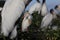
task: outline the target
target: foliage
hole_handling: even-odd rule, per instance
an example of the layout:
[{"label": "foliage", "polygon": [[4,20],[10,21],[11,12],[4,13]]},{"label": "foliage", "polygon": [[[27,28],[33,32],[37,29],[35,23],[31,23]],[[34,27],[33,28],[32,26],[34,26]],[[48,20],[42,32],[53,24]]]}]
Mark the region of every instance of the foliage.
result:
[{"label": "foliage", "polygon": [[[60,40],[60,19],[58,18],[52,21],[52,25],[51,28],[48,28],[43,31],[41,31],[40,26],[41,22],[43,17],[39,14],[36,12],[35,11],[32,15],[33,17],[32,24],[28,27],[29,31],[27,32],[22,32],[21,29],[21,23],[23,19],[22,16],[24,15],[21,16],[18,26],[17,30],[18,32],[17,39],[20,40],[21,39],[30,40],[34,39],[35,40]],[[53,25],[57,25],[57,27],[58,25],[57,30],[54,30],[52,29]],[[0,40],[2,38],[4,40],[5,40],[5,37],[4,36],[0,36]]]}]

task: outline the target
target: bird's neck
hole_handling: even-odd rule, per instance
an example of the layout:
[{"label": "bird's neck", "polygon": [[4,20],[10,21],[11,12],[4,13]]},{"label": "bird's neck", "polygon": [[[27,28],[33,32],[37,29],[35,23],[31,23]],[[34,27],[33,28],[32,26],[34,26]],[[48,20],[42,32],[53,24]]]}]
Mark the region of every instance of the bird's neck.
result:
[{"label": "bird's neck", "polygon": [[47,0],[43,0],[42,4],[44,4],[46,1]]},{"label": "bird's neck", "polygon": [[41,1],[37,0],[38,3],[41,3],[39,2]]},{"label": "bird's neck", "polygon": [[56,13],[54,12],[50,13],[53,15]]}]

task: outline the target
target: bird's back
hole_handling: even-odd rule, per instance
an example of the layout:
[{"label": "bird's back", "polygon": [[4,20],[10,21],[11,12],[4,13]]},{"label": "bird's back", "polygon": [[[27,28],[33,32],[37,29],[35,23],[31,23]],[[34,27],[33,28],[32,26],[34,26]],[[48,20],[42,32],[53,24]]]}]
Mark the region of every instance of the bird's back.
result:
[{"label": "bird's back", "polygon": [[44,27],[49,25],[53,18],[54,17],[50,14],[47,14],[42,20],[41,27]]},{"label": "bird's back", "polygon": [[41,15],[44,16],[46,15],[48,11],[47,12],[47,8],[46,4],[43,4],[42,7],[42,11]]}]

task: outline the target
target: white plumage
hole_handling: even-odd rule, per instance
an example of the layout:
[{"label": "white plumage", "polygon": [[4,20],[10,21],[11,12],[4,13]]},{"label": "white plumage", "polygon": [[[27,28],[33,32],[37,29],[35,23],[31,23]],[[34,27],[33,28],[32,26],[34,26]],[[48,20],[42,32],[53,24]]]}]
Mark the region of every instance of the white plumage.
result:
[{"label": "white plumage", "polygon": [[47,14],[42,20],[41,24],[41,28],[47,28],[48,25],[50,25],[51,21],[56,18],[56,15],[53,9],[52,10],[51,8],[50,13]]},{"label": "white plumage", "polygon": [[37,2],[31,6],[29,10],[30,15],[31,14],[35,12],[36,11],[38,11],[38,14],[40,14],[41,7],[41,3],[39,2]]},{"label": "white plumage", "polygon": [[0,11],[2,11],[2,7],[0,7]]},{"label": "white plumage", "polygon": [[12,39],[16,37],[17,35],[17,27],[16,25],[12,32],[10,36],[10,39]]},{"label": "white plumage", "polygon": [[30,15],[27,11],[24,15],[24,18],[22,22],[22,32],[23,32],[27,31],[27,28],[31,25],[32,21],[32,15]]},{"label": "white plumage", "polygon": [[43,0],[42,4],[41,15],[44,16],[46,15],[48,11],[47,9],[46,2],[45,4],[46,0]]},{"label": "white plumage", "polygon": [[53,15],[49,13],[50,14],[48,14],[42,19],[41,26],[42,28],[49,25],[53,18]]},{"label": "white plumage", "polygon": [[6,0],[6,1],[1,14],[2,18],[1,33],[3,33],[4,36],[8,36],[11,31],[17,31],[16,30],[16,28],[13,30],[14,26],[14,25],[17,20],[21,15],[25,8],[25,6],[28,1],[29,0]]}]

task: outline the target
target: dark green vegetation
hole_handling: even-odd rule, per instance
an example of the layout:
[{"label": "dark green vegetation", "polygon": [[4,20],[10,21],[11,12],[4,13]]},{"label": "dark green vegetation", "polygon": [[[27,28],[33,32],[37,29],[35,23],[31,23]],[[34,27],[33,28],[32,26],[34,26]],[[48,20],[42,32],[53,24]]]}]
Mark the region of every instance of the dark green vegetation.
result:
[{"label": "dark green vegetation", "polygon": [[[21,39],[30,40],[34,39],[35,40],[60,40],[60,18],[59,20],[60,17],[59,17],[56,19],[52,21],[52,26],[55,25],[59,26],[57,28],[57,30],[53,30],[52,27],[50,29],[46,28],[48,29],[45,29],[45,31],[41,31],[40,26],[42,18],[43,18],[40,14],[38,15],[36,11],[33,15],[32,13],[33,17],[32,24],[28,27],[29,31],[27,32],[22,32],[21,29],[21,23],[23,19],[22,18],[21,16],[20,21],[21,22],[19,22],[17,30],[18,32],[17,39],[20,40]],[[1,35],[0,38],[0,39],[5,40],[7,39],[5,37]],[[0,20],[1,20],[1,19],[0,18]],[[9,39],[8,38],[8,40],[9,40]]]}]

